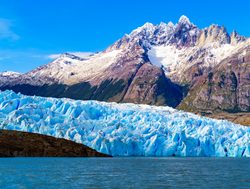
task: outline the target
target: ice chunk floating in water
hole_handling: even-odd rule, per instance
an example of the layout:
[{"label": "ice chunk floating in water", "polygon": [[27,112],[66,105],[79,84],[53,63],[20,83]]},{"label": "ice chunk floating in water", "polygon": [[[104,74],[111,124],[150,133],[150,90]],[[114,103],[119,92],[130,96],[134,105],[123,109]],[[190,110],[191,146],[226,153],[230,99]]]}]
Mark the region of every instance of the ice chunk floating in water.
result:
[{"label": "ice chunk floating in water", "polygon": [[35,97],[26,96],[9,91],[0,92],[0,129],[4,129],[24,131],[49,135],[57,137],[69,139],[89,146],[101,152],[116,156],[228,156],[233,157],[250,156],[250,128],[234,124],[230,122],[210,119],[183,112],[167,107],[160,107],[144,105],[126,104],[109,103],[93,101],[77,101],[66,99],[62,99]]}]

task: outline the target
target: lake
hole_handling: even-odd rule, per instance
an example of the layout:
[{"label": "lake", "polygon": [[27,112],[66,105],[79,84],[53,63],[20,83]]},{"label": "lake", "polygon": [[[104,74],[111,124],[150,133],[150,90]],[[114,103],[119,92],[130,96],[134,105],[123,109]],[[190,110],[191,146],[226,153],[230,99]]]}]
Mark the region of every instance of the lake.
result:
[{"label": "lake", "polygon": [[2,158],[0,161],[0,188],[37,188],[41,189],[54,188],[56,189],[61,188],[250,188],[250,158],[161,158]]}]

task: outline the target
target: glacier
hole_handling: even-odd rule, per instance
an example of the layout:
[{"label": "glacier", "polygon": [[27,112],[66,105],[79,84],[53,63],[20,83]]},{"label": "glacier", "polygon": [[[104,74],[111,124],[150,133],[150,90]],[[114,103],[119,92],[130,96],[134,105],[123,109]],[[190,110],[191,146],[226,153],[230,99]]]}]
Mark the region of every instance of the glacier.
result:
[{"label": "glacier", "polygon": [[78,143],[82,143],[100,152],[116,156],[187,156],[238,157],[250,157],[250,128],[245,126],[237,125],[225,120],[216,120],[176,110],[169,107],[161,107],[145,105],[111,103],[94,101],[86,101],[26,96],[21,94],[17,94],[12,91],[2,91],[0,94],[0,129],[23,131],[27,132],[38,133],[71,140]]}]

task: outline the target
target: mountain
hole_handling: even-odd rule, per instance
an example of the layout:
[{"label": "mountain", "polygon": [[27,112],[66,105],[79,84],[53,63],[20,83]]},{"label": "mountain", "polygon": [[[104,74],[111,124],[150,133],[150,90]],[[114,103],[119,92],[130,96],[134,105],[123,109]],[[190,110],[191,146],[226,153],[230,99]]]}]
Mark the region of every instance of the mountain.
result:
[{"label": "mountain", "polygon": [[194,110],[198,109],[204,111],[210,110],[211,112],[217,109],[222,110],[229,112],[239,112],[241,111],[246,112],[250,112],[250,46],[244,47],[233,54],[228,56],[220,62],[217,66],[212,68],[209,72],[202,75],[197,83],[190,88],[189,93],[179,106],[184,109],[190,110]]},{"label": "mountain", "polygon": [[182,16],[176,24],[163,22],[157,25],[147,23],[127,34],[103,51],[83,58],[67,53],[63,54],[58,58],[50,63],[24,74],[0,75],[0,90],[10,89],[28,95],[36,95],[48,97],[66,97],[74,99],[89,100],[96,100],[112,102],[128,102],[141,104],[162,105],[166,105],[194,112],[207,114],[217,112],[250,112],[250,69],[249,65],[250,45],[250,39],[240,35],[234,30],[230,35],[225,27],[214,24],[204,29],[199,28],[189,20],[186,16]]},{"label": "mountain", "polygon": [[[114,156],[189,156],[250,157],[250,145],[249,141],[250,133],[250,128],[243,126],[234,124],[228,121],[216,120],[199,116],[181,111],[165,106],[160,106],[138,105],[130,103],[124,103],[120,104],[95,101],[80,101],[65,99],[37,97],[33,97],[17,94],[11,91],[0,92],[0,129],[9,130],[23,131],[31,133],[38,133],[55,137],[67,139],[82,144],[84,144],[100,152]],[[12,144],[12,140],[7,143]]]}]

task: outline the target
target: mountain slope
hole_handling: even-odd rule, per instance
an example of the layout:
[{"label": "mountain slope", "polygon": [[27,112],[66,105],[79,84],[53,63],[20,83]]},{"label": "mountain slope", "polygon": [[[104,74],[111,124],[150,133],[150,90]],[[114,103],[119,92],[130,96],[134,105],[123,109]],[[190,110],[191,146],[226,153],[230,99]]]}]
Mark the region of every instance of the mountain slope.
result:
[{"label": "mountain slope", "polygon": [[96,151],[84,145],[73,142],[68,140],[55,138],[50,136],[43,135],[25,132],[15,131],[4,130],[0,130],[0,157],[108,157],[108,155],[103,154]]},{"label": "mountain slope", "polygon": [[[67,97],[77,99],[86,100],[90,99],[95,100],[122,102],[128,102],[154,104],[160,105],[165,104],[173,106],[177,106],[182,98],[182,94],[181,89],[169,80],[166,77],[164,73],[160,68],[153,66],[149,61],[144,49],[139,46],[135,46],[132,50],[124,50],[120,52],[119,50],[114,50],[110,52],[104,52],[91,57],[87,60],[76,60],[69,58],[69,55],[63,56],[51,63],[19,77],[11,79],[7,82],[0,83],[0,87],[2,90],[9,89],[29,95],[35,95],[57,97]],[[100,69],[99,62],[102,63],[104,68]],[[86,70],[85,64],[87,64],[87,68]]]},{"label": "mountain slope", "polygon": [[[226,111],[249,112],[249,72],[250,74],[248,58],[250,43],[249,39],[240,35],[234,30],[230,35],[225,28],[214,24],[204,29],[199,28],[189,20],[186,16],[182,16],[175,25],[172,22],[155,25],[148,23],[134,30],[129,34],[125,35],[104,51],[90,56],[84,59],[67,53],[63,55],[49,64],[38,68],[28,73],[7,77],[0,74],[0,89],[3,90],[9,89],[29,95],[33,95],[57,97],[66,97],[75,99],[90,100],[96,100],[118,102],[128,102],[144,104],[167,105],[195,112]],[[223,77],[227,84],[226,87],[218,87],[214,85],[220,77]],[[235,85],[235,92],[227,88],[231,85]],[[236,62],[228,67],[231,61]],[[225,73],[225,77],[220,75],[221,72]],[[243,58],[245,63],[241,64]],[[232,84],[229,82],[237,82]]]},{"label": "mountain slope", "polygon": [[208,111],[221,110],[229,112],[237,112],[241,111],[250,112],[250,45],[248,47],[228,57],[222,61],[218,66],[213,68],[199,80],[200,84],[193,85],[190,90],[188,95],[179,106],[179,107],[183,109],[187,109],[196,111],[198,109],[202,111]]}]

